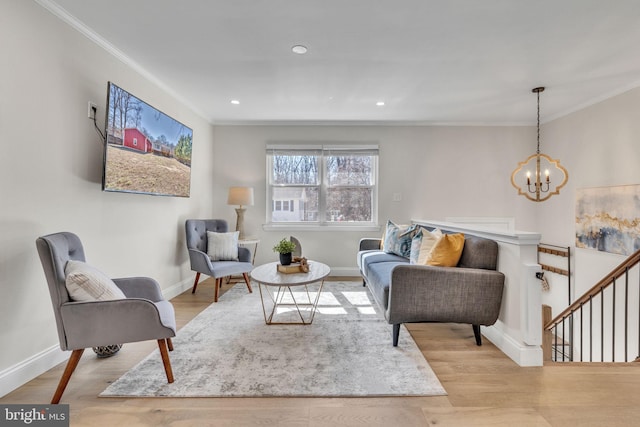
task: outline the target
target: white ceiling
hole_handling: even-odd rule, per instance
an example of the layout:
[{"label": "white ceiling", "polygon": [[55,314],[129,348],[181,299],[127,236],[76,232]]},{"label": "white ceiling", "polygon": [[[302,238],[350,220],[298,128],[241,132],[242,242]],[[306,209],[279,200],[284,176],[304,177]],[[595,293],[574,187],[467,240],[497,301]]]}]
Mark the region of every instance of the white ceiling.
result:
[{"label": "white ceiling", "polygon": [[[542,122],[561,116],[640,85],[640,0],[179,0],[35,0],[122,57],[213,123],[290,122],[387,122],[477,124],[532,124],[536,118],[536,99],[531,89],[540,85],[548,88],[541,96]],[[308,54],[298,56],[290,51],[295,43],[308,46]],[[375,105],[379,99],[387,104],[381,108]],[[240,105],[231,105],[232,98],[240,101]]]}]

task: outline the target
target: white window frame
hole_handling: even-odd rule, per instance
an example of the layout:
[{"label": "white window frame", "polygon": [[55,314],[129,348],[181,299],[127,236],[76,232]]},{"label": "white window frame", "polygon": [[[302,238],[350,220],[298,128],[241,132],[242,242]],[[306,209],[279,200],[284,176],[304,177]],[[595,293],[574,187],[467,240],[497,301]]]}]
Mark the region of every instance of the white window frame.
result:
[{"label": "white window frame", "polygon": [[[365,145],[324,145],[294,144],[285,145],[279,144],[268,144],[266,152],[266,222],[263,227],[266,230],[317,230],[338,229],[344,231],[352,230],[356,231],[379,231],[378,218],[378,170],[379,150],[378,146],[369,144]],[[319,155],[319,161],[320,177],[318,185],[306,184],[299,187],[319,187],[319,204],[317,221],[272,222],[272,209],[274,208],[273,189],[280,186],[272,183],[273,171],[273,153],[280,151],[292,151]],[[326,212],[327,194],[329,187],[326,175],[326,157],[341,152],[352,154],[368,154],[373,155],[372,170],[372,182],[369,187],[372,191],[371,221],[355,222],[326,221]],[[294,185],[282,187],[296,187]]]}]

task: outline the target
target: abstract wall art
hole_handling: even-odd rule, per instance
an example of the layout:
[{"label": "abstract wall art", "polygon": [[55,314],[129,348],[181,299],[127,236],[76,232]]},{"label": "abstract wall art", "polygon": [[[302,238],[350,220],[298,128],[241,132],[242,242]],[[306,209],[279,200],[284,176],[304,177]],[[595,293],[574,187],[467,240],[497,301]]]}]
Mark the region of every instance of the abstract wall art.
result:
[{"label": "abstract wall art", "polygon": [[640,185],[626,185],[622,186],[578,189],[576,197],[576,248],[591,248],[600,251],[628,256],[640,249]]}]

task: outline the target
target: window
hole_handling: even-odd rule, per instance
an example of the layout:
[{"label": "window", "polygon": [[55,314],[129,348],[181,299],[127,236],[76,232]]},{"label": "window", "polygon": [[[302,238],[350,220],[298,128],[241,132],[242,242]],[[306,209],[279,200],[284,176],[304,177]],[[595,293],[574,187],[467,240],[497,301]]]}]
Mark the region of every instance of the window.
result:
[{"label": "window", "polygon": [[336,226],[346,225],[367,226],[377,225],[377,170],[378,146],[286,146],[272,145],[267,147],[267,207],[267,223],[272,225],[281,224]]},{"label": "window", "polygon": [[289,211],[293,212],[294,210],[294,201],[292,200],[274,200],[273,203],[273,210],[276,211]]}]

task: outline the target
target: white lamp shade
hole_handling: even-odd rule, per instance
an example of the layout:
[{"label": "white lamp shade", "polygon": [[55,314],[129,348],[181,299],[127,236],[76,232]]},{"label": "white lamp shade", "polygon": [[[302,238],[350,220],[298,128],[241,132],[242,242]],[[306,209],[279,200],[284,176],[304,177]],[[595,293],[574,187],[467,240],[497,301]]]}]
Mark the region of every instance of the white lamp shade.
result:
[{"label": "white lamp shade", "polygon": [[254,195],[252,187],[229,187],[228,199],[227,203],[228,205],[251,206],[254,204]]}]

